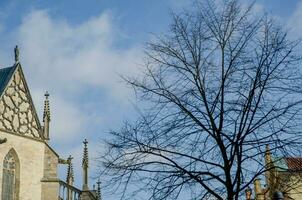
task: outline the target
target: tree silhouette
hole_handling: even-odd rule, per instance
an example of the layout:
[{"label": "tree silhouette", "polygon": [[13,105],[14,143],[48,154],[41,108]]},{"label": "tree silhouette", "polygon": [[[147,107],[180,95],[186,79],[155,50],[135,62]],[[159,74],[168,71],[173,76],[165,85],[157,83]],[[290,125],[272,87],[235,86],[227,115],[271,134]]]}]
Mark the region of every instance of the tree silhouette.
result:
[{"label": "tree silhouette", "polygon": [[[301,143],[301,73],[298,65],[301,58],[294,52],[300,41],[289,40],[286,32],[273,19],[255,12],[254,5],[244,6],[235,0],[215,1],[197,1],[189,11],[174,15],[169,33],[158,37],[147,45],[145,70],[142,78],[125,78],[126,82],[134,88],[138,98],[149,106],[140,111],[140,118],[133,122],[126,122],[120,130],[111,132],[113,139],[108,141],[108,151],[102,160],[106,168],[104,172],[109,174],[111,178],[110,187],[114,189],[122,187],[121,197],[133,199],[143,191],[150,195],[146,199],[228,199],[239,199],[244,191],[256,178],[267,170],[264,163],[265,145],[269,144],[272,151],[281,155],[293,155],[299,151]],[[135,190],[129,184],[136,183]]]}]

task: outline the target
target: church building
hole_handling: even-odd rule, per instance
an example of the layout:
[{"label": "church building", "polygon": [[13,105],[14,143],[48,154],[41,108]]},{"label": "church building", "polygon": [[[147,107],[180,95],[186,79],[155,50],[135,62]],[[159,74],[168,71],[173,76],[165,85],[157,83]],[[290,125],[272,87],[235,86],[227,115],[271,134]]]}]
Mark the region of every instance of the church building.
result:
[{"label": "church building", "polygon": [[273,199],[292,200],[298,200],[302,199],[302,157],[279,157],[273,156],[268,145],[267,145],[264,157],[265,159],[265,165],[266,170],[264,175],[265,179],[265,185],[261,185],[261,180],[257,178],[254,182],[254,198],[252,198],[252,191],[250,188],[246,190],[246,200],[269,200]]},{"label": "church building", "polygon": [[[1,200],[97,200],[101,200],[100,182],[97,189],[90,190],[88,183],[88,143],[85,139],[84,144],[82,167],[83,169],[83,184],[82,188],[77,188],[73,185],[74,181],[74,177],[72,163],[72,157],[67,158],[63,158],[48,144],[51,137],[49,133],[49,124],[51,120],[49,102],[49,95],[46,91],[45,97],[44,108],[42,123],[40,122],[30,94],[19,59],[19,51],[16,45],[15,52],[15,62],[13,66],[0,69],[0,184],[1,182],[0,190]],[[58,177],[58,165],[67,165],[67,177],[62,180]]]}]

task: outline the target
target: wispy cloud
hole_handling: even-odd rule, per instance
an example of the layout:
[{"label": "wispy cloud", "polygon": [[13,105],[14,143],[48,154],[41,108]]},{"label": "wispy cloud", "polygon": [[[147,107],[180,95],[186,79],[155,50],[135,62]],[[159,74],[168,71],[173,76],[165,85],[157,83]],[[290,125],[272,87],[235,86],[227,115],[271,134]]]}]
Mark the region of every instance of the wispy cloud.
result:
[{"label": "wispy cloud", "polygon": [[135,62],[139,56],[139,48],[135,47],[124,50],[119,50],[113,47],[115,39],[118,35],[113,30],[110,13],[107,12],[80,25],[73,26],[62,20],[52,20],[45,11],[34,11],[24,18],[23,22],[18,31],[18,37],[22,50],[22,61],[27,68],[29,72],[34,72],[34,82],[38,84],[42,82],[51,87],[62,88],[59,90],[66,92],[80,89],[84,86],[93,86],[106,87],[110,88],[111,95],[118,95],[123,91],[117,77],[117,72],[125,72],[132,73],[135,69]]},{"label": "wispy cloud", "polygon": [[[121,82],[119,74],[135,74],[137,64],[139,61],[141,52],[139,47],[133,47],[121,50],[114,47],[115,37],[118,37],[114,30],[112,23],[112,17],[110,13],[106,12],[79,25],[72,25],[65,21],[51,18],[46,11],[42,10],[32,12],[24,17],[22,24],[17,29],[16,36],[21,49],[21,61],[24,67],[34,94],[34,99],[39,99],[39,107],[41,108],[41,96],[45,90],[49,90],[53,95],[53,102],[52,139],[56,140],[72,138],[81,133],[90,126],[92,113],[98,118],[105,118],[106,113],[102,112],[101,102],[113,104],[109,106],[125,104],[129,101],[129,91]],[[96,95],[92,95],[93,90],[99,91]],[[90,105],[94,100],[96,108]],[[106,107],[107,114],[110,115],[110,111]]]},{"label": "wispy cloud", "polygon": [[[102,152],[102,146],[99,146],[99,140],[103,138],[102,134],[129,114],[132,106],[128,103],[132,96],[128,88],[122,83],[119,74],[137,74],[137,65],[140,61],[142,52],[140,46],[133,46],[126,48],[118,48],[114,45],[119,36],[117,25],[114,22],[114,16],[109,12],[105,12],[80,24],[71,24],[63,19],[53,18],[44,10],[33,10],[25,16],[20,25],[10,32],[5,34],[19,45],[21,56],[21,61],[37,110],[41,115],[43,106],[43,95],[46,89],[51,93],[51,128],[50,133],[51,143],[62,157],[73,154],[75,158],[75,174],[80,175],[81,170],[80,161],[83,138],[87,138],[91,141],[90,146],[91,152]],[[7,53],[2,54],[3,50],[1,50],[1,58],[7,57]],[[96,157],[96,153],[90,157]],[[92,171],[97,170],[93,166]],[[81,177],[76,178],[81,181]]]}]

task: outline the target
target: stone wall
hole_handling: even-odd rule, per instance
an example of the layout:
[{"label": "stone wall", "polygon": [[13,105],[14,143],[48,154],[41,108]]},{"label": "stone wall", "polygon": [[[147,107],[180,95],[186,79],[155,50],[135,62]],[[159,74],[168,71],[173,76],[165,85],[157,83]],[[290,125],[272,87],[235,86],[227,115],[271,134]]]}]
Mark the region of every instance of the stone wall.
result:
[{"label": "stone wall", "polygon": [[43,179],[46,180],[53,180],[59,178],[57,177],[58,159],[59,159],[58,157],[49,146],[45,145],[44,154],[45,154],[44,159],[44,174]]},{"label": "stone wall", "polygon": [[[2,185],[3,160],[5,156],[9,151],[10,149],[14,149],[18,157],[20,164],[20,188],[19,192],[20,200],[41,200],[41,192],[42,194],[41,185],[41,179],[43,178],[44,170],[43,172],[44,164],[44,159],[45,143],[29,138],[24,137],[19,135],[15,135],[11,133],[7,133],[3,131],[0,131],[0,138],[7,138],[7,142],[3,144],[0,144],[0,184]],[[0,187],[0,196],[2,193],[2,187]]]},{"label": "stone wall", "polygon": [[58,199],[59,189],[59,183],[56,181],[53,182],[49,181],[42,181],[42,189],[41,200],[56,200]]},{"label": "stone wall", "polygon": [[53,200],[58,198],[59,190],[59,184],[57,174],[58,161],[58,157],[45,143],[45,147],[44,152],[45,153],[44,160],[44,174],[42,180],[42,193],[41,200]]},{"label": "stone wall", "polygon": [[[300,174],[298,172],[297,175],[293,174],[293,175],[288,174],[287,176],[290,177],[290,180],[288,184],[287,185],[287,196],[288,196],[287,198],[285,194],[285,200],[288,200],[293,199],[298,200],[302,199],[302,178]],[[288,198],[289,197],[291,198]]]}]

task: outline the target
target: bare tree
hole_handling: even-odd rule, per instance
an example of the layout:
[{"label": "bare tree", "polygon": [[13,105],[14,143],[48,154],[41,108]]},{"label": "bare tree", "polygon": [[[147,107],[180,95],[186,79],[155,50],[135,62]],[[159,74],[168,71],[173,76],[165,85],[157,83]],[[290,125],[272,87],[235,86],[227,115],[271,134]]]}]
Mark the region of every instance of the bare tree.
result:
[{"label": "bare tree", "polygon": [[[273,20],[254,12],[253,5],[245,7],[235,0],[213,1],[197,1],[191,11],[173,15],[173,22],[169,33],[159,37],[147,45],[145,72],[143,78],[126,78],[126,82],[134,88],[139,99],[146,103],[149,107],[140,111],[140,118],[135,122],[126,122],[119,131],[112,131],[113,140],[108,141],[108,151],[103,158],[107,173],[112,177],[111,183],[124,188],[121,197],[134,199],[134,194],[145,192],[150,195],[145,199],[240,199],[243,192],[257,177],[265,172],[264,159],[265,145],[269,144],[272,150],[280,155],[298,153],[301,143],[301,72],[298,67],[300,57],[296,55],[295,50],[299,42],[289,40],[286,32]],[[137,185],[129,188],[130,183]]]}]

